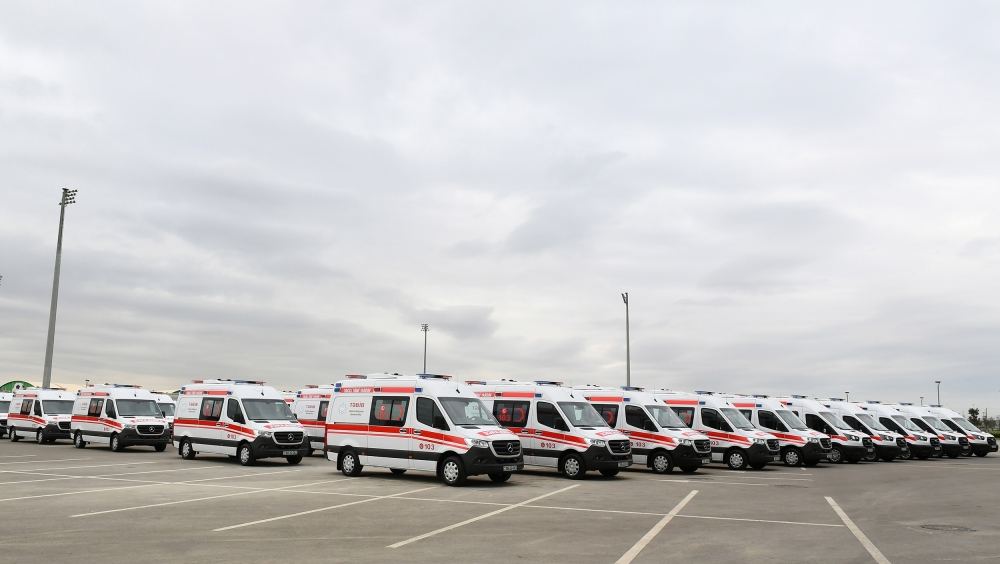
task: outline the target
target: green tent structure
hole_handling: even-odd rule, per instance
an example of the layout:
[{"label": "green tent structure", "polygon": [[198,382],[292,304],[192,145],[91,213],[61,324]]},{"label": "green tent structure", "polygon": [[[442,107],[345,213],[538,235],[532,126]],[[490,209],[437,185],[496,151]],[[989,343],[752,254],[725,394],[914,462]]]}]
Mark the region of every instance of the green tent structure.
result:
[{"label": "green tent structure", "polygon": [[14,391],[16,389],[30,388],[36,385],[26,381],[18,380],[12,380],[0,386],[0,392],[5,392],[9,393]]}]

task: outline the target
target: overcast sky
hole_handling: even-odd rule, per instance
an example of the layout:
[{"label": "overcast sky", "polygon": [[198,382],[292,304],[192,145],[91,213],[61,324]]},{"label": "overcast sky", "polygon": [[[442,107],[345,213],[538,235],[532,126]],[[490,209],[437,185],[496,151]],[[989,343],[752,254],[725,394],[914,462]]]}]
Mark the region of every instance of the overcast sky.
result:
[{"label": "overcast sky", "polygon": [[124,381],[169,389],[199,377],[258,377],[285,389],[335,381],[345,373],[421,370],[423,323],[430,323],[428,370],[468,378],[558,379],[573,383],[625,383],[625,314],[620,292],[631,292],[632,383],[648,386],[758,393],[788,393],[918,402],[941,378],[944,403],[1000,409],[1000,113],[1000,7],[993,3],[698,2],[155,3],[3,2],[0,11],[0,378],[41,378],[61,186],[79,189],[78,203],[68,208],[53,379],[58,382]]}]

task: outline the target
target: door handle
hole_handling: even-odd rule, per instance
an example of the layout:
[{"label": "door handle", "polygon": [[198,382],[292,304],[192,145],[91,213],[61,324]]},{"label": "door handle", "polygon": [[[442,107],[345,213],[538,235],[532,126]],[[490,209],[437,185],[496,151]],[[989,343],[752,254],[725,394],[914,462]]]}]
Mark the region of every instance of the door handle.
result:
[{"label": "door handle", "polygon": [[221,422],[217,422],[216,425],[218,427],[222,427],[225,425]]},{"label": "door handle", "polygon": [[543,432],[540,430],[535,430],[534,433],[536,435],[541,435]]},{"label": "door handle", "polygon": [[416,428],[413,432],[413,434],[418,435],[419,435],[423,432],[421,430],[417,429]]},{"label": "door handle", "polygon": [[407,433],[407,429],[403,428],[400,428],[398,432],[401,434],[403,434]]}]

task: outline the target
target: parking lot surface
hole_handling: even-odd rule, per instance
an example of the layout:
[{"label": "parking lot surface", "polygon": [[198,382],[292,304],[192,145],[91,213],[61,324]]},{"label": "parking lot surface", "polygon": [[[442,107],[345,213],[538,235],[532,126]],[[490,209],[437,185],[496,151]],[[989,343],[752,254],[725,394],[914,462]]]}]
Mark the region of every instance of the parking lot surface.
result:
[{"label": "parking lot surface", "polygon": [[225,456],[205,455],[191,461],[181,460],[172,447],[162,454],[140,446],[116,454],[103,447],[73,448],[67,442],[51,445],[0,442],[0,522],[3,530],[2,559],[9,562],[101,561],[274,562],[306,561],[363,562],[510,562],[514,561],[651,563],[679,559],[752,562],[923,562],[992,560],[1000,558],[1000,524],[996,518],[1000,492],[1000,456],[799,468],[771,467],[757,472],[732,472],[716,464],[694,474],[658,475],[643,469],[627,471],[612,479],[593,475],[572,482],[545,471],[527,471],[500,485],[478,476],[461,489],[444,486],[432,475],[414,472],[399,476],[367,467],[361,477],[347,479],[320,455],[293,467],[279,459],[244,468]]}]

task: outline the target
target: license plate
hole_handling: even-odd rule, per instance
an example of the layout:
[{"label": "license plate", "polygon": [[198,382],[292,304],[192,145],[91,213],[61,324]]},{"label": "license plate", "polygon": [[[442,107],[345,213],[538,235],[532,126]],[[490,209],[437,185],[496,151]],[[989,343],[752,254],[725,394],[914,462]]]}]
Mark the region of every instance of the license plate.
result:
[{"label": "license plate", "polygon": [[711,462],[711,458],[703,458],[702,460],[702,464],[710,464]]},{"label": "license plate", "polygon": [[288,451],[283,451],[282,455],[285,456],[294,456],[299,454],[298,451],[292,450]]},{"label": "license plate", "polygon": [[875,449],[873,448],[868,448],[866,452],[870,454],[875,452]]},{"label": "license plate", "polygon": [[779,462],[781,459],[780,455],[774,455],[776,456],[772,456],[772,461]]},{"label": "license plate", "polygon": [[631,465],[631,462],[627,461],[620,461],[619,463],[618,461],[618,466],[623,468]]},{"label": "license plate", "polygon": [[502,471],[506,472],[510,472],[517,471],[517,466],[515,465],[506,465],[502,466]]}]

